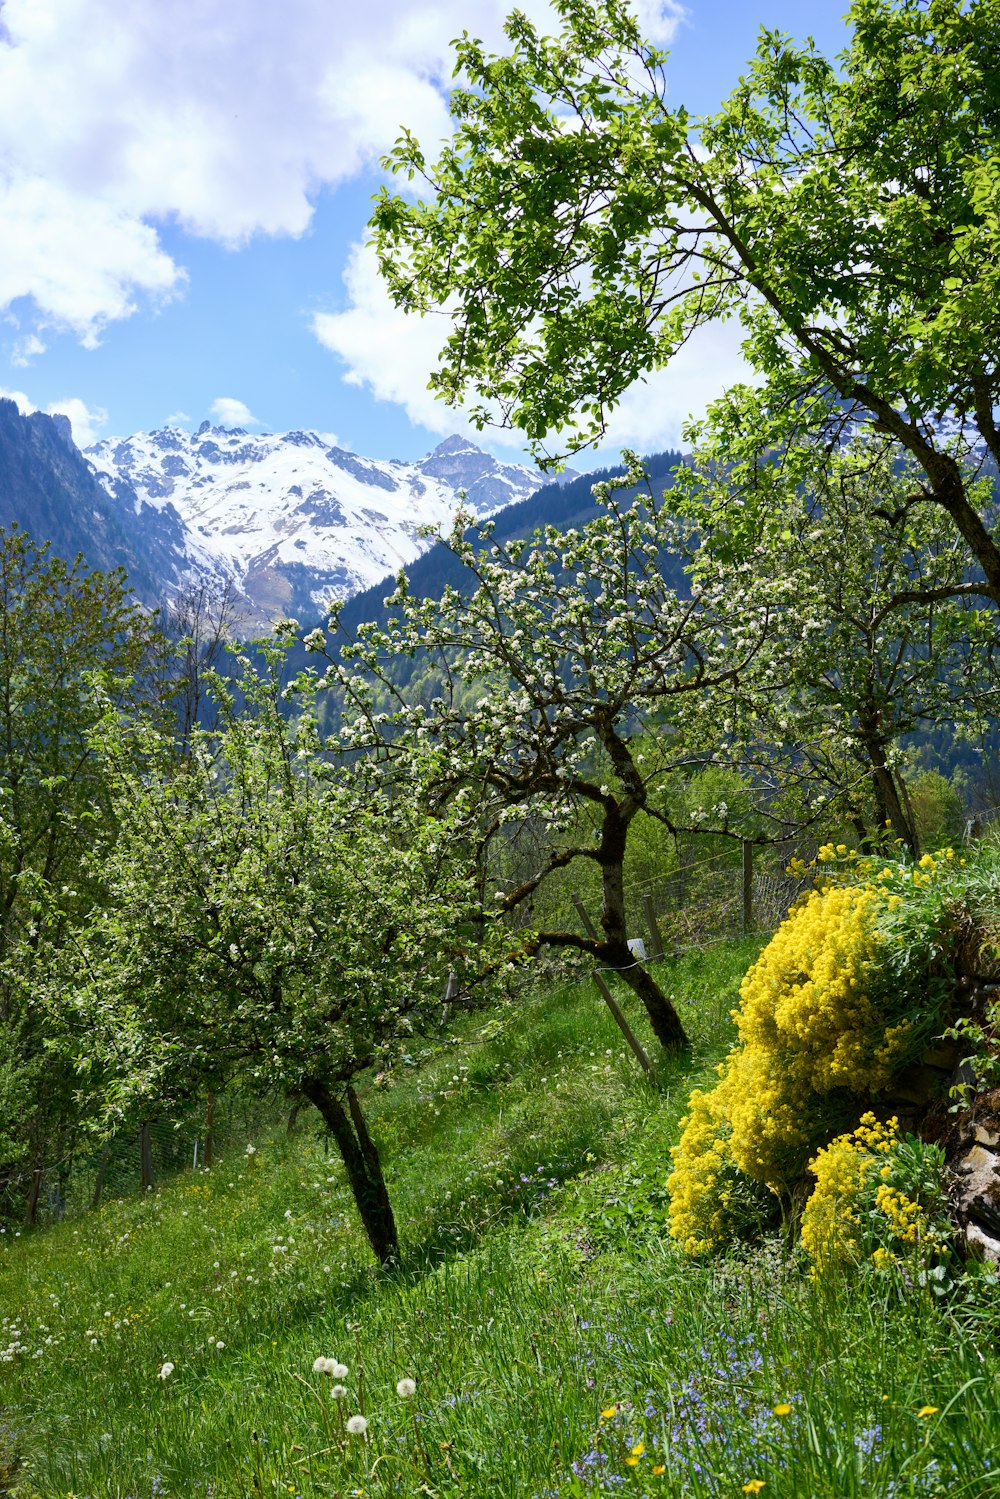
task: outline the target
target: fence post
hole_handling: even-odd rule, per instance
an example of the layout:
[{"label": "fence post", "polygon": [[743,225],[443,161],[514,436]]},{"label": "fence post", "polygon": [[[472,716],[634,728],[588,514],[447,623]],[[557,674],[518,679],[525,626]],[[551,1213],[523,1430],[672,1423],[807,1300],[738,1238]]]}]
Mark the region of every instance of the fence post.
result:
[{"label": "fence post", "polygon": [[742,932],[745,937],[753,931],[753,843],[747,839],[742,839]]},{"label": "fence post", "polygon": [[153,1183],[153,1173],[150,1126],[148,1122],[144,1122],[141,1127],[140,1137],[141,1186],[143,1191],[152,1189]]},{"label": "fence post", "polygon": [[213,1092],[209,1092],[207,1099],[205,1133],[203,1153],[203,1163],[205,1168],[210,1168],[213,1163],[213,1147],[214,1143],[213,1132],[215,1105],[215,1096]]},{"label": "fence post", "polygon": [[664,956],[664,949],[662,935],[659,928],[652,895],[646,893],[643,897],[643,904],[651,940],[651,955],[654,960],[662,960]]},{"label": "fence post", "polygon": [[[618,1026],[647,1076],[652,1078],[654,1071],[653,1066],[647,1054],[631,1029],[612,992],[601,974],[595,970],[593,977],[596,985]],[[588,935],[596,940],[596,932],[584,907],[578,897],[573,897],[573,903]]]},{"label": "fence post", "polygon": [[103,1142],[90,1210],[95,1211],[99,1208],[104,1188],[110,1152],[110,1140],[107,1139]]}]

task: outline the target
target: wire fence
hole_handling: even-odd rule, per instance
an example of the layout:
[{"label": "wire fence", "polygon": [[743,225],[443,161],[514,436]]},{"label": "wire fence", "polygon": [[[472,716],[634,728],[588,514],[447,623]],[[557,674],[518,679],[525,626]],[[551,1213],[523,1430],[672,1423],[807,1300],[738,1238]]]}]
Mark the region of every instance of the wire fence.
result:
[{"label": "wire fence", "polygon": [[[152,1118],[103,1142],[86,1139],[43,1163],[6,1171],[0,1187],[0,1232],[15,1231],[20,1222],[41,1225],[98,1208],[103,1203],[154,1188],[182,1170],[208,1165],[244,1150],[254,1139],[295,1124],[298,1105],[284,1098],[259,1099],[233,1090],[198,1102],[178,1118]],[[812,886],[811,875],[793,876],[785,869],[796,849],[772,851],[766,868],[755,867],[753,849],[730,845],[722,850],[683,858],[669,872],[633,882],[626,902],[635,963],[706,948],[740,935],[772,933],[797,898]],[[968,821],[967,841],[1000,837],[1000,809],[991,809]],[[568,922],[593,929],[592,919],[578,899]],[[601,981],[607,970],[597,966],[587,976]],[[450,988],[441,1012],[447,1018],[452,997]]]},{"label": "wire fence", "polygon": [[247,1143],[293,1120],[294,1108],[281,1099],[256,1099],[235,1090],[209,1097],[178,1118],[151,1117],[142,1124],[101,1141],[86,1137],[58,1156],[41,1164],[27,1162],[7,1173],[0,1194],[0,1223],[5,1219],[7,1233],[24,1221],[35,1227],[99,1208],[102,1203],[153,1189],[182,1170],[210,1164],[246,1150]]}]

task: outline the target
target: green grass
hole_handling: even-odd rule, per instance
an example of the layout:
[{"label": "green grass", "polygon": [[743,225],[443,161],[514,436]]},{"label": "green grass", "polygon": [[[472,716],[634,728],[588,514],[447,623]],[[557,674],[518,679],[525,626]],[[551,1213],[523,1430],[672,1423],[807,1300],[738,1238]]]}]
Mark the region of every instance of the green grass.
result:
[{"label": "green grass", "polygon": [[[0,1248],[0,1349],[21,1346],[0,1368],[0,1489],[47,1499],[153,1499],[414,1495],[570,1496],[624,1493],[722,1499],[760,1482],[764,1499],[906,1499],[1000,1494],[1000,1371],[994,1342],[1000,1322],[991,1279],[960,1308],[942,1310],[887,1277],[815,1285],[779,1244],[741,1250],[709,1267],[684,1261],[664,1235],[669,1150],[693,1075],[704,1079],[732,1036],[728,1012],[753,947],[738,943],[663,965],[661,973],[695,1035],[692,1062],[662,1069],[660,1092],[650,1090],[589,982],[542,995],[505,1014],[484,1040],[482,1018],[468,1017],[451,1045],[365,1099],[400,1219],[405,1264],[393,1277],[374,1271],[336,1160],[317,1132],[254,1142],[259,1151],[183,1177],[147,1198],[124,1201]],[[317,1354],[348,1363],[347,1399],[334,1402],[329,1377],[311,1372]],[[342,1420],[364,1405],[368,1436],[349,1437]],[[402,1375],[418,1382],[412,1402],[395,1393]]]}]

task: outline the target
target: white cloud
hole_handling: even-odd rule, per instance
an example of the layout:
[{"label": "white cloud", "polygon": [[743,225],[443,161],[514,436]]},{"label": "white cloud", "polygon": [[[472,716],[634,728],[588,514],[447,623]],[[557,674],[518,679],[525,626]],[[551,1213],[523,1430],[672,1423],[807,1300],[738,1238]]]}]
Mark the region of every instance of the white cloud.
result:
[{"label": "white cloud", "polygon": [[190,425],[192,421],[191,415],[181,410],[177,410],[169,414],[164,420],[163,426],[168,427],[185,427]]},{"label": "white cloud", "polygon": [[[89,406],[79,397],[68,397],[50,403],[44,409],[48,415],[63,414],[70,420],[75,443],[82,448],[98,440],[102,428],[108,423],[108,412],[103,408]],[[23,391],[0,388],[0,396],[14,401],[23,415],[27,415],[41,409]]]},{"label": "white cloud", "polygon": [[27,367],[33,359],[45,352],[47,345],[35,332],[16,339],[10,358],[11,365],[17,367]]},{"label": "white cloud", "polygon": [[22,415],[26,415],[38,409],[24,392],[17,390],[0,388],[0,397],[14,401]]},{"label": "white cloud", "polygon": [[[405,123],[431,143],[448,130],[444,96],[451,74],[450,41],[469,24],[468,0],[376,0],[331,8],[328,0],[242,0],[128,0],[3,0],[0,33],[0,308],[19,298],[34,298],[40,325],[67,328],[92,345],[108,321],[129,316],[145,300],[160,301],[180,291],[185,273],[160,243],[159,228],[169,220],[196,234],[237,246],[256,234],[299,236],[309,227],[317,192],[345,181],[389,148]],[[669,41],[682,12],[674,0],[638,0],[643,23],[657,41]],[[503,47],[501,25],[510,0],[478,0],[473,27],[489,47]],[[527,14],[555,30],[547,0],[525,0]]]},{"label": "white cloud", "polygon": [[248,406],[238,399],[230,397],[219,397],[210,405],[210,414],[215,417],[219,425],[227,428],[260,426],[261,422],[251,412]]},{"label": "white cloud", "polygon": [[73,439],[78,447],[84,448],[97,441],[108,421],[108,414],[105,408],[88,406],[82,399],[71,397],[51,403],[46,408],[49,415],[62,414],[69,418],[72,427]]},{"label": "white cloud", "polygon": [[[378,274],[374,250],[356,245],[344,275],[349,306],[342,312],[316,314],[312,328],[319,341],[343,361],[345,382],[366,388],[377,398],[402,406],[411,421],[439,433],[474,432],[459,412],[434,397],[426,385],[449,330],[449,320],[444,314],[406,315],[394,307]],[[739,351],[743,333],[737,320],[707,326],[692,336],[668,367],[632,387],[613,414],[600,451],[632,447],[647,452],[681,444],[681,429],[689,417],[702,415],[708,403],[736,381],[751,377]],[[489,428],[476,439],[524,448],[524,434]]]},{"label": "white cloud", "polygon": [[313,331],[320,342],[340,357],[346,367],[344,378],[347,383],[368,389],[378,399],[402,405],[411,421],[443,435],[459,430],[472,431],[460,414],[435,397],[426,387],[438,353],[446,338],[449,325],[446,316],[431,313],[425,317],[407,315],[394,307],[378,275],[375,253],[370,247],[354,246],[344,276],[350,306],[341,313],[318,313],[313,320]]}]

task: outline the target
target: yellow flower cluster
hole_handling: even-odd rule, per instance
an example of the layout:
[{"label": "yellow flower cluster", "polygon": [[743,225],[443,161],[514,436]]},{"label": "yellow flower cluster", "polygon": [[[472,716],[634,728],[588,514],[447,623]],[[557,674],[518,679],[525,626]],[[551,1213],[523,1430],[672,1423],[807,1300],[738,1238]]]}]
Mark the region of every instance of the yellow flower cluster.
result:
[{"label": "yellow flower cluster", "polygon": [[798,902],[741,984],[741,1007],[734,1013],[740,1041],[719,1069],[720,1081],[711,1092],[693,1094],[669,1178],[671,1234],[692,1254],[704,1253],[721,1241],[726,1220],[725,1178],[735,1170],[782,1193],[801,1171],[809,1148],[820,1132],[817,1103],[835,1088],[863,1093],[886,1084],[909,1027],[907,1021],[890,1028],[878,1000],[881,944],[874,916],[886,901],[880,888],[827,885]]},{"label": "yellow flower cluster", "polygon": [[685,1254],[696,1256],[709,1252],[725,1237],[728,1199],[724,1184],[727,1168],[731,1168],[729,1129],[723,1112],[724,1101],[717,1088],[708,1093],[694,1089],[689,1100],[687,1116],[681,1122],[683,1127],[682,1144],[674,1149],[675,1169],[668,1182],[670,1196],[669,1219],[671,1236],[681,1241]]},{"label": "yellow flower cluster", "polygon": [[[882,1125],[868,1112],[855,1132],[838,1137],[809,1163],[816,1185],[807,1203],[802,1219],[801,1241],[812,1262],[812,1274],[816,1279],[838,1262],[857,1261],[869,1252],[872,1237],[882,1239],[869,1256],[877,1268],[884,1269],[899,1261],[898,1247],[919,1247],[934,1255],[946,1246],[924,1208],[889,1182],[893,1171],[887,1162],[898,1142],[898,1122],[894,1117]],[[867,1215],[868,1247],[860,1247],[858,1230]],[[866,1215],[869,1202],[874,1211]]]},{"label": "yellow flower cluster", "polygon": [[895,1188],[883,1183],[878,1186],[875,1199],[876,1205],[887,1221],[893,1236],[903,1243],[913,1245],[926,1242],[932,1235],[927,1217],[920,1205]]},{"label": "yellow flower cluster", "polygon": [[879,1158],[889,1152],[896,1137],[897,1120],[893,1119],[881,1126],[871,1113],[866,1113],[855,1132],[839,1136],[816,1155],[808,1167],[817,1182],[804,1211],[801,1227],[801,1241],[812,1262],[814,1276],[819,1276],[837,1262],[859,1259],[860,1252],[857,1234],[861,1221],[859,1207],[868,1178]]}]

